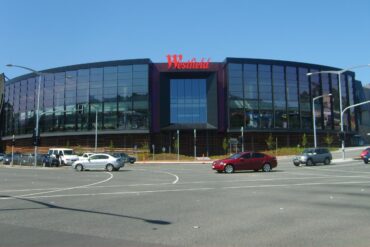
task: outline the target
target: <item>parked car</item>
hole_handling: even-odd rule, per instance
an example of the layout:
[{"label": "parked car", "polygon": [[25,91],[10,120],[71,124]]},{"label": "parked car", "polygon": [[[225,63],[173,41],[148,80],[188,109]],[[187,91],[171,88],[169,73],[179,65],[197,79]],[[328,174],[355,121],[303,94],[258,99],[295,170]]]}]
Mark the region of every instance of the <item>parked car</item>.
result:
[{"label": "parked car", "polygon": [[76,156],[73,150],[74,149],[60,148],[51,148],[50,150],[49,148],[48,154],[53,158],[54,158],[58,159],[61,165],[73,165],[71,164],[79,159],[77,155]]},{"label": "parked car", "polygon": [[0,162],[3,161],[5,154],[1,153],[0,154]]},{"label": "parked car", "polygon": [[277,167],[277,162],[276,157],[261,153],[249,151],[247,152],[236,153],[228,158],[214,161],[212,165],[212,169],[220,173],[223,172],[228,173],[232,173],[238,170],[252,170],[257,171],[261,170],[265,172],[270,172],[273,168]]},{"label": "parked car", "polygon": [[362,159],[365,164],[368,164],[370,159],[370,153],[365,154],[367,155],[362,156]]},{"label": "parked car", "polygon": [[78,171],[89,170],[104,169],[108,171],[117,171],[124,166],[124,161],[120,158],[114,157],[108,154],[100,153],[98,154],[94,154],[92,155],[88,158],[75,161],[72,165],[73,168]]},{"label": "parked car", "polygon": [[82,159],[87,159],[92,155],[95,153],[83,153],[83,155],[81,156],[79,156],[79,160]]},{"label": "parked car", "polygon": [[362,151],[360,155],[361,159],[365,160],[364,159],[364,157],[368,155],[369,153],[370,155],[370,148],[366,148],[366,149]]},{"label": "parked car", "polygon": [[49,154],[46,154],[42,156],[42,165],[45,167],[56,167],[60,166],[60,164],[59,160],[50,156]]},{"label": "parked car", "polygon": [[22,154],[20,160],[21,165],[33,165],[34,163],[34,154],[28,153],[24,153],[26,154]]},{"label": "parked car", "polygon": [[310,166],[314,165],[318,163],[322,163],[326,165],[330,164],[332,159],[332,155],[328,149],[324,148],[307,148],[309,149],[304,149],[302,153],[299,155],[293,158],[293,163],[295,166],[299,166],[303,164],[307,165],[305,166]]},{"label": "parked car", "polygon": [[[14,153],[13,156],[13,165],[21,165],[21,159],[22,155],[19,153]],[[12,158],[12,154],[7,154],[4,156],[3,163],[4,165],[8,165],[11,164]]]},{"label": "parked car", "polygon": [[121,157],[125,163],[135,164],[134,163],[136,162],[136,158],[128,155],[125,153],[113,153],[112,156],[117,157]]}]

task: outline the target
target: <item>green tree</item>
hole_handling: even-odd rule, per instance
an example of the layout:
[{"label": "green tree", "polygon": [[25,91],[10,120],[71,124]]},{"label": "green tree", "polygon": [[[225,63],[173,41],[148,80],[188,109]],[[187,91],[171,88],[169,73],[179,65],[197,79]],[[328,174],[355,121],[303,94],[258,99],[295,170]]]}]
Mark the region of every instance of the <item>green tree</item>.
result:
[{"label": "green tree", "polygon": [[328,134],[327,134],[324,139],[324,141],[327,145],[329,147],[332,145],[333,141],[333,136],[332,136]]},{"label": "green tree", "polygon": [[110,152],[113,152],[115,148],[113,141],[114,140],[110,140],[110,143],[109,148]]},{"label": "green tree", "polygon": [[301,143],[304,148],[306,147],[307,143],[308,143],[306,134],[304,133],[302,137]]},{"label": "green tree", "polygon": [[177,154],[178,148],[178,142],[177,137],[175,137],[173,142],[174,150]]},{"label": "green tree", "polygon": [[79,144],[75,147],[75,151],[78,155],[82,155],[83,151],[82,153],[82,148],[80,144]]},{"label": "green tree", "polygon": [[269,150],[273,150],[275,147],[275,141],[271,133],[270,133],[268,137],[265,141],[265,143],[266,143]]},{"label": "green tree", "polygon": [[142,147],[145,151],[149,151],[149,146],[148,142],[145,141],[142,146]]},{"label": "green tree", "polygon": [[227,140],[226,136],[223,140],[222,147],[226,155],[229,145],[228,138]]}]

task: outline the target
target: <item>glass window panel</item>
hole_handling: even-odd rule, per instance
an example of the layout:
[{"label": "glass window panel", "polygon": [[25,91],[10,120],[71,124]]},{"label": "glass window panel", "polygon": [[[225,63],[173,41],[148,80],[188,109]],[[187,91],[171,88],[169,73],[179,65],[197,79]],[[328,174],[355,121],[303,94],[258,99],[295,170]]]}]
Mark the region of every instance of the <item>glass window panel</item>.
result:
[{"label": "glass window panel", "polygon": [[148,71],[148,66],[147,64],[144,64],[140,65],[133,65],[133,71],[137,72],[138,71],[144,71],[144,72]]},{"label": "glass window panel", "polygon": [[111,66],[109,67],[104,67],[103,70],[104,68],[104,72],[105,76],[107,74],[113,74],[117,73],[117,67],[115,66]]},{"label": "glass window panel", "polygon": [[229,71],[239,71],[237,70],[241,71],[242,69],[242,64],[237,64],[229,63],[228,66]]},{"label": "glass window panel", "polygon": [[171,118],[170,116],[171,123],[207,123],[207,115],[206,92],[206,79],[170,79],[170,104]]},{"label": "glass window panel", "polygon": [[126,65],[124,66],[118,66],[118,73],[132,73],[132,65]]},{"label": "glass window panel", "polygon": [[257,111],[246,111],[245,114],[245,126],[248,128],[259,128],[259,124],[260,120],[259,112]]}]

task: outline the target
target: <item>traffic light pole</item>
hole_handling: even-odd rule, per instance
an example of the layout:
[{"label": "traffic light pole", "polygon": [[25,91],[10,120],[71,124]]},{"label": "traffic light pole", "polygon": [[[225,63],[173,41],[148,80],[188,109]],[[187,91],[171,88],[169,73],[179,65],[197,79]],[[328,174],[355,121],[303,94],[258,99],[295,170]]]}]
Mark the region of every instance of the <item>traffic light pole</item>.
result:
[{"label": "traffic light pole", "polygon": [[12,140],[12,155],[11,166],[13,166],[14,162],[14,150],[15,140],[15,136],[13,133]]}]

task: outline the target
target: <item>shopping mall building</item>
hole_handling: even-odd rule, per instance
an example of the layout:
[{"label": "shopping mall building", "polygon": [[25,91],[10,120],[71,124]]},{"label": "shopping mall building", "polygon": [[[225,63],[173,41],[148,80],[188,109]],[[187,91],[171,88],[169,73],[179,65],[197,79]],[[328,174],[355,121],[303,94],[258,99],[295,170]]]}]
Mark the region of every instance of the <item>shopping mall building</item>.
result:
[{"label": "shopping mall building", "polygon": [[[313,144],[313,106],[312,99],[317,96],[331,94],[315,101],[315,116],[319,145],[325,145],[323,138],[329,134],[334,137],[334,143],[339,143],[338,136],[340,127],[339,86],[341,89],[343,107],[365,100],[361,82],[356,80],[353,72],[349,71],[342,74],[340,86],[336,74],[318,74],[307,76],[308,72],[314,72],[340,69],[321,65],[286,61],[240,58],[227,58],[222,62],[214,62],[209,57],[189,58],[179,55],[169,55],[164,57],[165,63],[154,63],[149,59],[133,59],[73,65],[49,69],[42,71],[40,94],[40,119],[41,147],[57,146],[70,146],[95,147],[96,112],[98,116],[98,147],[106,147],[112,144],[118,148],[150,147],[154,145],[156,152],[167,151],[174,151],[178,132],[180,139],[180,153],[193,154],[194,141],[197,146],[197,155],[208,155],[224,153],[223,140],[241,143],[241,131],[243,131],[245,149],[260,150],[267,149],[265,140],[271,134],[280,146],[295,146],[301,143],[302,135],[306,133],[309,143]],[[35,110],[37,106],[38,77],[31,72],[5,82],[1,124],[2,145],[8,152],[12,144],[12,138],[14,134],[16,149],[33,148],[33,131],[35,127]],[[345,113],[344,122],[347,144],[353,144],[357,142],[361,117],[361,108],[355,108]]]}]

